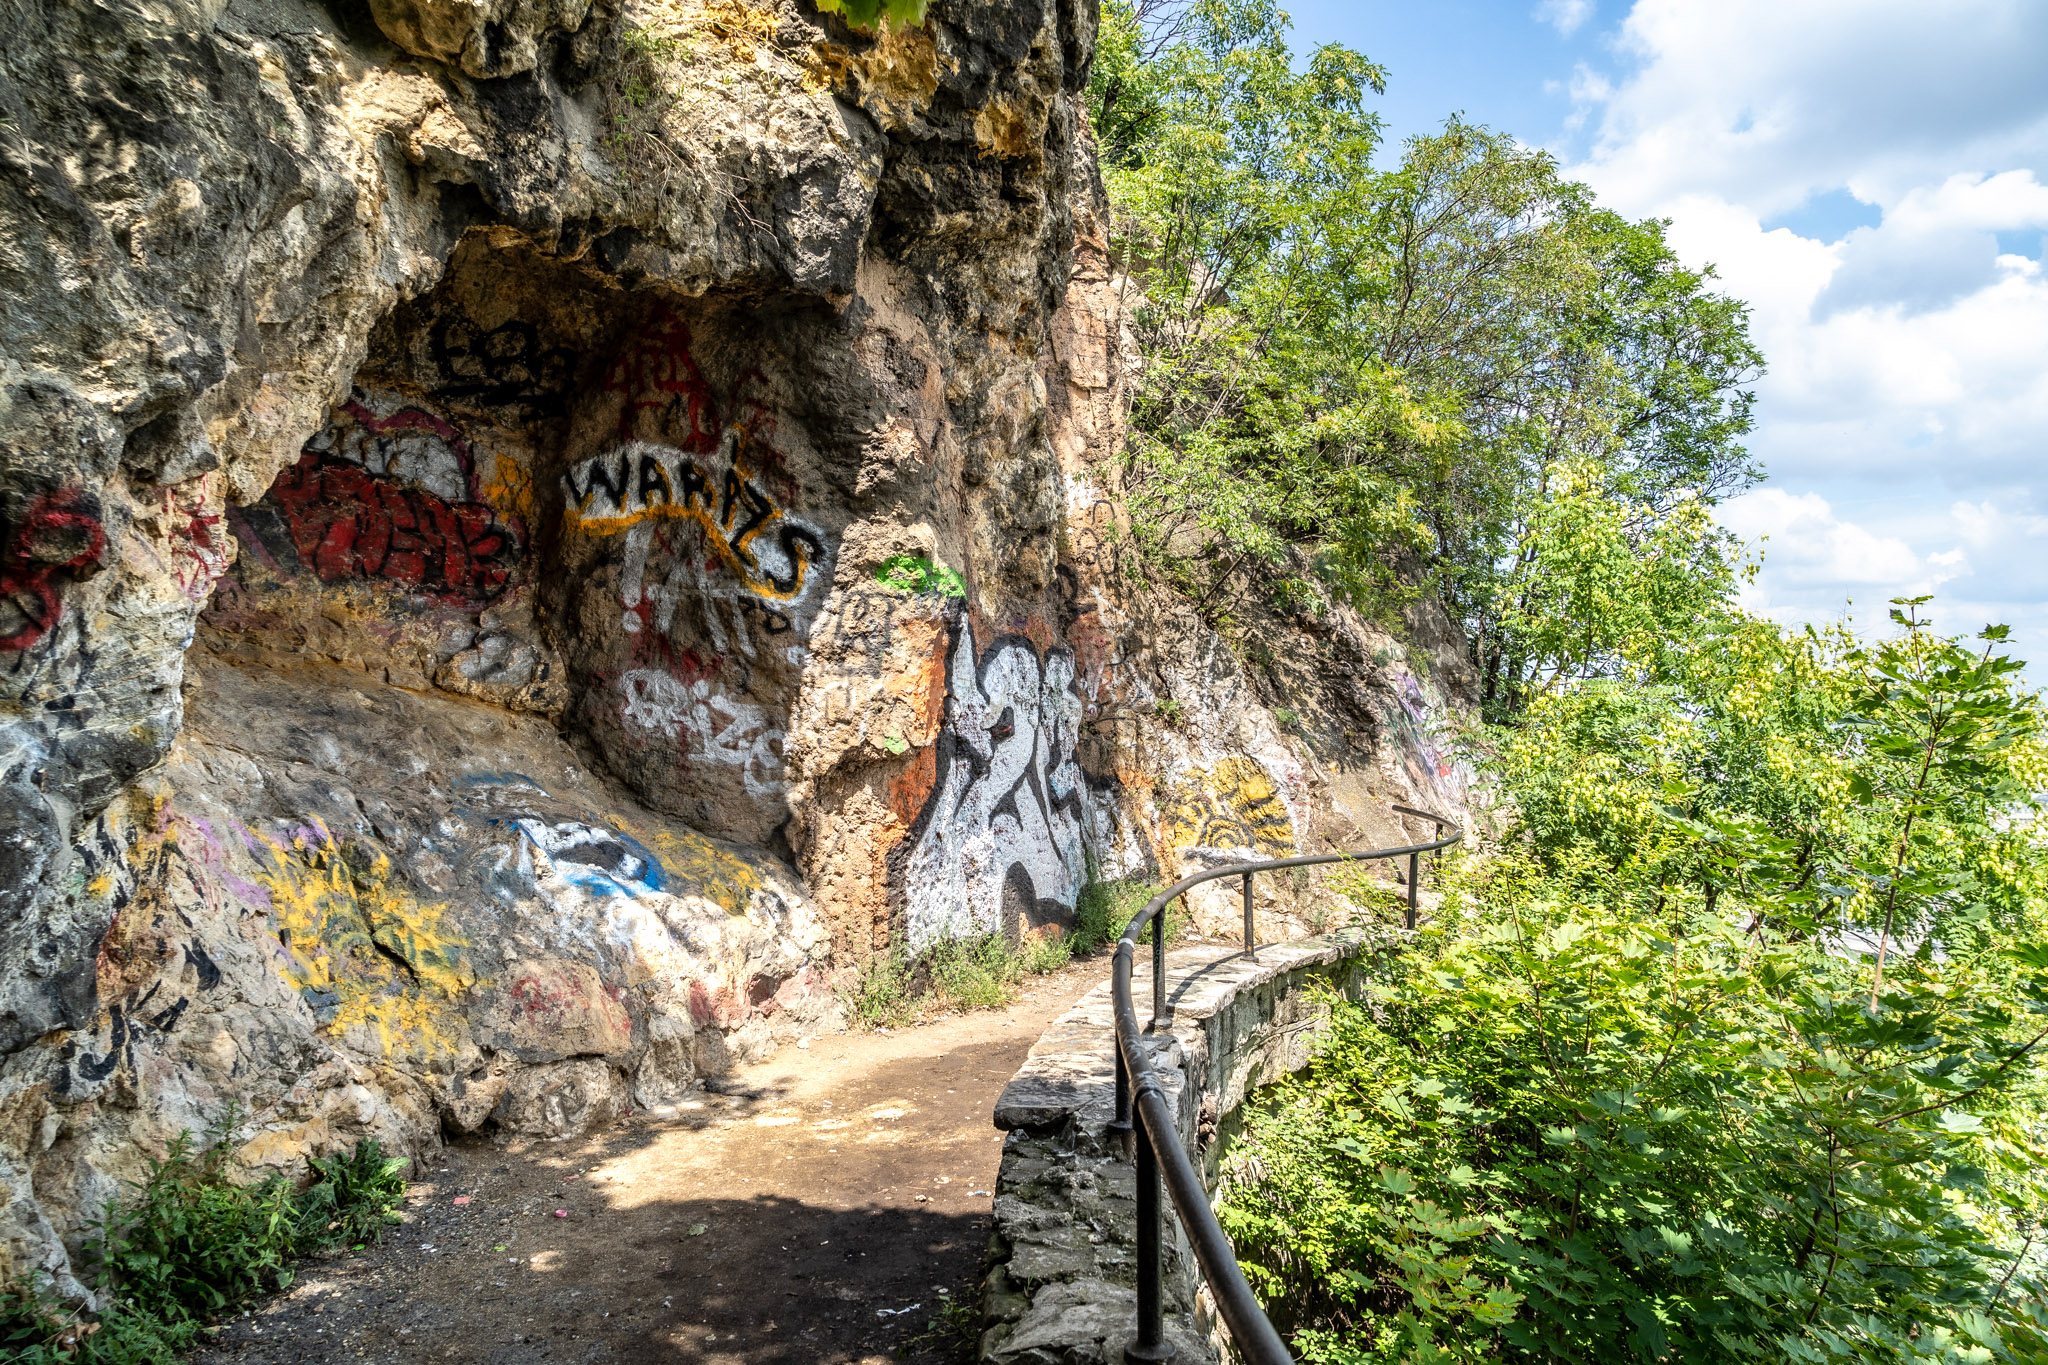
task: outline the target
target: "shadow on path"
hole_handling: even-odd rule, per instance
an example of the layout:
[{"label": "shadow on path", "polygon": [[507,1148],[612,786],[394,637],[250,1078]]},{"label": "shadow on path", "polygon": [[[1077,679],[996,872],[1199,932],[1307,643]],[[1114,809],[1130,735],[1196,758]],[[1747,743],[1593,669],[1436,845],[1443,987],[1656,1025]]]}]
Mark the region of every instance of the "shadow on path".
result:
[{"label": "shadow on path", "polygon": [[[563,1365],[568,1362],[729,1365],[877,1365],[902,1358],[933,1365],[970,1358],[1002,1136],[990,1120],[995,1098],[1047,1023],[1100,977],[1101,963],[1083,963],[1044,980],[1033,995],[1006,1010],[956,1017],[892,1034],[836,1034],[730,1076],[670,1114],[642,1115],[578,1141],[457,1142],[411,1186],[406,1222],[368,1253],[306,1265],[295,1288],[229,1323],[194,1365],[341,1365],[345,1362],[450,1362],[454,1365]],[[932,1333],[956,1302],[970,1330]]]}]

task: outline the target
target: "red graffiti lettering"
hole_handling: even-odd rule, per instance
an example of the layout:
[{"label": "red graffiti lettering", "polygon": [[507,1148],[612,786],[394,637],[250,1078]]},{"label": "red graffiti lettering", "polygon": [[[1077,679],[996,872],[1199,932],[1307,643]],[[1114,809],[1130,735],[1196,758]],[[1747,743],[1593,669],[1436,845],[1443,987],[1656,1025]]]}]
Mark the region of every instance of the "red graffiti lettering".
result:
[{"label": "red graffiti lettering", "polygon": [[281,475],[269,494],[282,510],[299,556],[326,582],[375,577],[435,596],[471,602],[495,597],[506,584],[522,547],[514,533],[498,522],[489,506],[476,502],[449,503],[432,494],[367,473],[351,463],[309,453]]},{"label": "red graffiti lettering", "polygon": [[19,523],[4,533],[4,551],[0,551],[0,650],[20,650],[34,645],[61,618],[62,606],[56,575],[99,564],[105,549],[105,535],[94,499],[75,487],[37,496]]},{"label": "red graffiti lettering", "polygon": [[[689,329],[671,314],[658,327],[632,341],[614,365],[606,381],[606,391],[627,395],[620,419],[620,437],[664,440],[694,453],[710,453],[717,448],[721,424],[716,413],[713,396],[691,354]],[[643,426],[642,413],[652,415]]]},{"label": "red graffiti lettering", "polygon": [[379,417],[362,403],[352,399],[343,405],[343,409],[370,430],[380,435],[396,431],[419,430],[430,432],[448,443],[459,455],[466,473],[473,473],[473,455],[467,441],[451,423],[431,413],[412,407],[403,408],[388,417]]},{"label": "red graffiti lettering", "polygon": [[173,572],[182,595],[195,602],[207,596],[227,565],[227,535],[221,528],[223,515],[205,510],[214,475],[208,474],[193,482],[162,490],[163,519],[174,524],[179,516],[185,518],[180,533],[172,542]]}]

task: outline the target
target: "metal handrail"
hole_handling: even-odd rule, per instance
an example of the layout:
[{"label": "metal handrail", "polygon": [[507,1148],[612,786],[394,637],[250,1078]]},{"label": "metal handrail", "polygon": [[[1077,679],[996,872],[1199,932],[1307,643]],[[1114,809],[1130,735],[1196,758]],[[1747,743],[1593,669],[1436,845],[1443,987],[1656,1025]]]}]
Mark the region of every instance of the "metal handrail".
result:
[{"label": "metal handrail", "polygon": [[1409,857],[1407,928],[1416,927],[1420,856],[1460,843],[1464,834],[1453,822],[1431,813],[1395,804],[1394,810],[1436,822],[1436,841],[1385,849],[1306,856],[1212,869],[1181,880],[1158,894],[1133,918],[1117,942],[1112,971],[1116,1042],[1117,1109],[1112,1131],[1131,1132],[1134,1127],[1137,1195],[1138,1335],[1123,1355],[1128,1363],[1173,1361],[1176,1349],[1164,1339],[1162,1297],[1163,1222],[1160,1195],[1161,1176],[1237,1350],[1250,1365],[1291,1365],[1292,1355],[1257,1301],[1209,1204],[1209,1196],[1183,1146],[1162,1085],[1142,1047],[1132,988],[1133,966],[1138,938],[1148,924],[1153,924],[1153,1016],[1146,1031],[1160,1033],[1172,1023],[1166,990],[1165,908],[1196,885],[1231,875],[1242,876],[1245,952],[1255,960],[1252,877],[1260,872],[1333,863],[1405,856]]}]

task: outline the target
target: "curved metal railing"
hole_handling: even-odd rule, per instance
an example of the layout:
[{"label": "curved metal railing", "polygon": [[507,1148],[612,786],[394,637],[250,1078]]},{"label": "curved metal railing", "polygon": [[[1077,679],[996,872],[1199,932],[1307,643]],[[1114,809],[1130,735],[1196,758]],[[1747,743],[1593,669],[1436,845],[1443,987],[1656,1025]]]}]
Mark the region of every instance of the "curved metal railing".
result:
[{"label": "curved metal railing", "polygon": [[1153,1016],[1146,1031],[1158,1034],[1170,1025],[1163,914],[1167,906],[1198,884],[1234,875],[1242,877],[1245,952],[1255,959],[1253,878],[1257,873],[1340,862],[1409,857],[1406,927],[1415,928],[1421,855],[1451,846],[1464,838],[1455,823],[1435,814],[1395,804],[1395,811],[1434,821],[1438,837],[1432,842],[1385,849],[1307,856],[1212,869],[1181,880],[1154,897],[1125,929],[1116,946],[1112,974],[1116,1037],[1117,1114],[1113,1129],[1134,1133],[1137,1186],[1138,1335],[1124,1355],[1127,1362],[1173,1361],[1176,1349],[1164,1339],[1162,1318],[1163,1222],[1160,1192],[1162,1178],[1233,1342],[1248,1365],[1291,1365],[1292,1355],[1256,1299],[1213,1212],[1200,1176],[1182,1145],[1173,1114],[1142,1043],[1131,987],[1137,940],[1148,924],[1156,926],[1152,938]]}]

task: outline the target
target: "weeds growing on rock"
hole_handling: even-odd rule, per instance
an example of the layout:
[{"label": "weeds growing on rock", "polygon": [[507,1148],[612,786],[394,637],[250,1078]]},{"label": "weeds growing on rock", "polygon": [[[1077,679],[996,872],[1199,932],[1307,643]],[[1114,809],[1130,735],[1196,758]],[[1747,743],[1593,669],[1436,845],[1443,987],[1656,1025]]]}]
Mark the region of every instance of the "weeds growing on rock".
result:
[{"label": "weeds growing on rock", "polygon": [[[1084,888],[1077,903],[1076,926],[1071,939],[1071,953],[1075,956],[1085,956],[1114,944],[1130,921],[1160,889],[1156,883],[1144,878],[1129,878],[1115,881],[1093,882]],[[1185,925],[1184,910],[1177,899],[1165,912],[1168,942],[1179,939]],[[1150,943],[1151,931],[1149,927],[1139,937],[1139,943]]]},{"label": "weeds growing on rock", "polygon": [[314,1179],[301,1191],[279,1174],[253,1184],[237,1184],[229,1173],[228,1122],[202,1147],[182,1133],[123,1204],[110,1207],[91,1246],[99,1261],[97,1287],[110,1306],[95,1321],[62,1303],[43,1279],[0,1286],[0,1353],[9,1361],[120,1365],[168,1365],[190,1346],[208,1320],[293,1281],[295,1259],[345,1246],[361,1249],[399,1219],[405,1159],[385,1157],[375,1139],[363,1139],[350,1154],[309,1161]]},{"label": "weeds growing on rock", "polygon": [[676,171],[686,168],[689,158],[662,135],[663,116],[676,101],[668,70],[684,54],[684,44],[676,36],[653,29],[628,25],[618,31],[618,55],[607,71],[604,89],[609,127],[603,142],[607,152],[624,170],[657,178],[657,193],[665,192]]},{"label": "weeds growing on rock", "polygon": [[945,1359],[965,1362],[976,1360],[982,1318],[977,1295],[957,1296],[942,1291],[935,1315],[928,1320],[925,1330],[908,1341],[898,1353],[927,1352],[939,1355]]},{"label": "weeds growing on rock", "polygon": [[897,27],[922,23],[928,0],[818,0],[818,7],[824,11],[841,13],[852,27],[863,30],[874,30],[892,21]]},{"label": "weeds growing on rock", "polygon": [[[624,173],[631,193],[659,210],[680,185],[693,185],[705,195],[722,201],[729,212],[756,233],[770,230],[736,191],[732,177],[695,140],[670,136],[669,120],[692,76],[687,63],[692,47],[685,37],[656,28],[627,25],[619,29],[615,60],[609,65],[603,83],[607,128],[602,144],[607,155]],[[748,28],[746,19],[736,26],[713,20],[711,30],[751,60],[752,44],[764,36]],[[727,5],[736,15],[760,17],[743,5]]]},{"label": "weeds growing on rock", "polygon": [[1017,984],[1027,975],[1056,970],[1068,957],[1064,939],[1013,944],[1001,933],[971,938],[944,940],[913,957],[898,952],[875,957],[864,969],[852,992],[853,1013],[867,1026],[899,1027],[927,1014],[1000,1007],[1015,997]]}]

